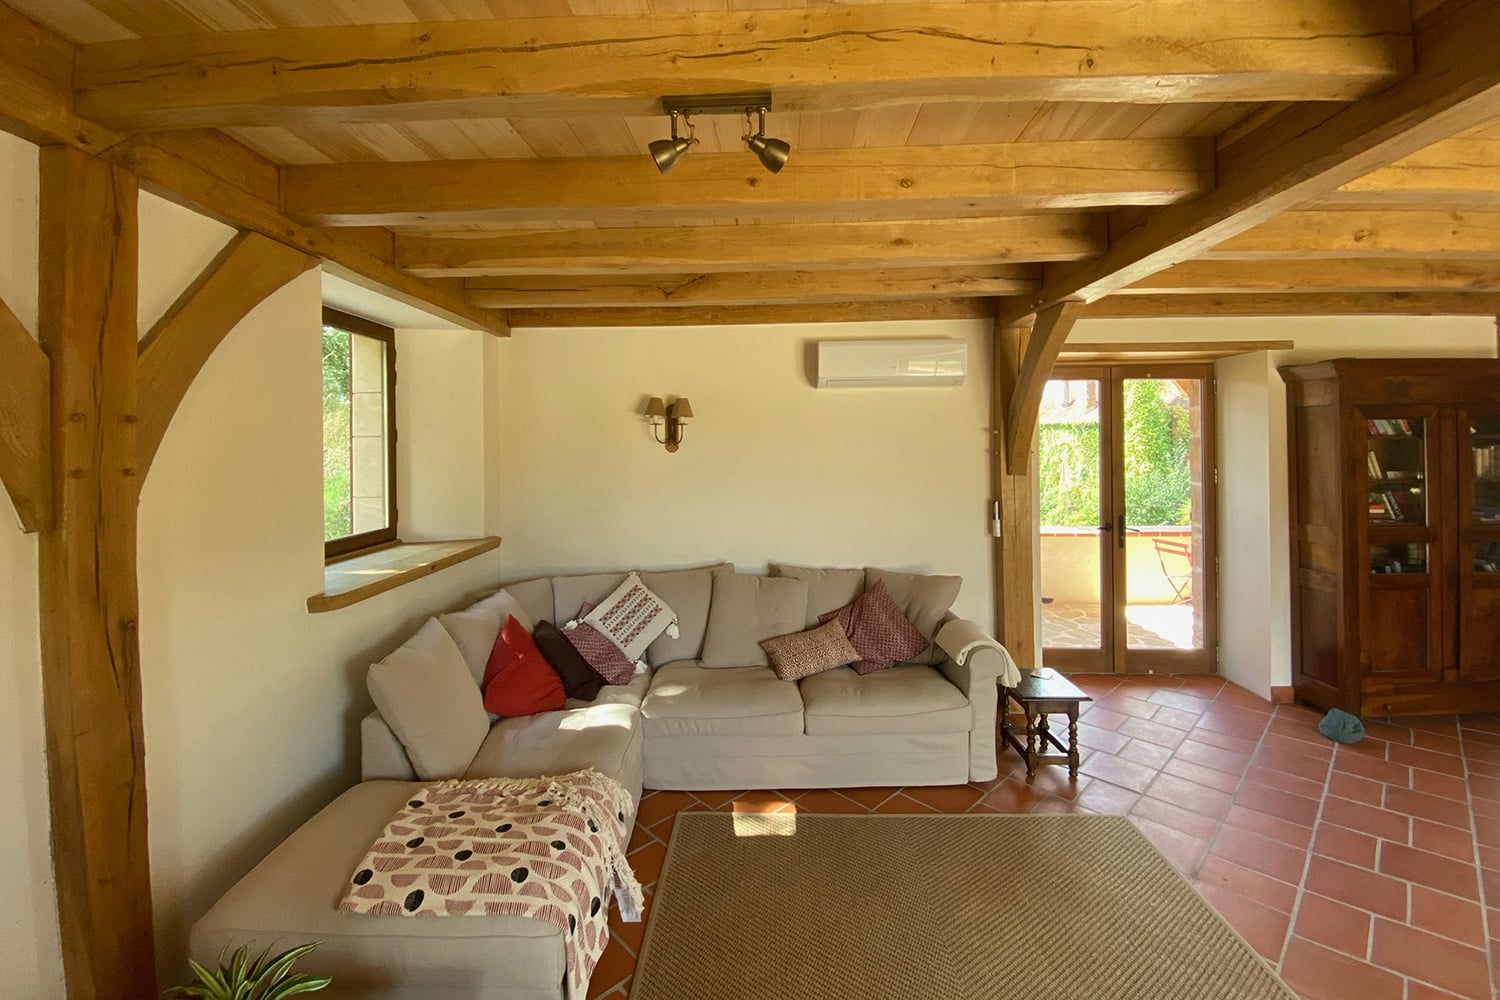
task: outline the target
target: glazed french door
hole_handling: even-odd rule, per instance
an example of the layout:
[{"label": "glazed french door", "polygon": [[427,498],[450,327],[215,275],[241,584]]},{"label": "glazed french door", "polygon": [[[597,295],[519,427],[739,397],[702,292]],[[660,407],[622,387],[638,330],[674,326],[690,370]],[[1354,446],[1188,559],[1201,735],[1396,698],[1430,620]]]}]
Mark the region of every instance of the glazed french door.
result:
[{"label": "glazed french door", "polygon": [[1059,366],[1048,383],[1039,422],[1037,469],[1040,481],[1043,662],[1060,669],[1081,672],[1212,673],[1216,670],[1214,388],[1211,364],[1144,364],[1087,367]]}]

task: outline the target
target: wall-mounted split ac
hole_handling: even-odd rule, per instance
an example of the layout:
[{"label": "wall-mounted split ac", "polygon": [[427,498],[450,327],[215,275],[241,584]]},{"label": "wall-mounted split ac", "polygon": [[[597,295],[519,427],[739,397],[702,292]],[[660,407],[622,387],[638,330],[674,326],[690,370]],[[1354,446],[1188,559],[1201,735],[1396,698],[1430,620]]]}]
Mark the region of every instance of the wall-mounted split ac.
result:
[{"label": "wall-mounted split ac", "polygon": [[922,386],[955,386],[963,384],[967,366],[967,341],[960,339],[891,340],[846,340],[820,341],[818,347],[816,386],[820,388]]}]

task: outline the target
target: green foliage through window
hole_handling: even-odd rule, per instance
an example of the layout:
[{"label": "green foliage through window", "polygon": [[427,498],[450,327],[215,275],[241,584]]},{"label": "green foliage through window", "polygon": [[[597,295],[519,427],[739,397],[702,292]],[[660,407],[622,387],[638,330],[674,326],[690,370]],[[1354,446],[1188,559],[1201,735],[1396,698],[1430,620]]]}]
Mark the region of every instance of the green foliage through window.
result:
[{"label": "green foliage through window", "polygon": [[322,404],[325,541],[345,537],[352,533],[351,481],[351,362],[349,333],[325,326],[322,339],[323,363]]}]

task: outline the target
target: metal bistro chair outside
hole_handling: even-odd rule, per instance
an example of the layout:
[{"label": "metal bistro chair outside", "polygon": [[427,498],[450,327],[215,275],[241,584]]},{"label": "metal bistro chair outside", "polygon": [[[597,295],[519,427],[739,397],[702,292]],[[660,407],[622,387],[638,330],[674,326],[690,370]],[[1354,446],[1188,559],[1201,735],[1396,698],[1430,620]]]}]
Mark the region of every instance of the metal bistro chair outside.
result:
[{"label": "metal bistro chair outside", "polygon": [[[1152,538],[1162,571],[1174,592],[1173,605],[1183,605],[1192,603],[1193,565],[1193,555],[1191,543],[1157,536]],[[1169,565],[1169,559],[1175,565],[1179,559],[1185,568],[1182,572],[1174,572]]]}]

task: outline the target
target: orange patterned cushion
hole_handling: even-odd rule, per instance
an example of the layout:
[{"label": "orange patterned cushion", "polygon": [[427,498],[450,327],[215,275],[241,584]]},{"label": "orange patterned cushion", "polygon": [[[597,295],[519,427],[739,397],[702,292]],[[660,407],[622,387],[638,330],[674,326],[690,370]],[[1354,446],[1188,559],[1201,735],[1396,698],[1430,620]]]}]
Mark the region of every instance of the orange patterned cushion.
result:
[{"label": "orange patterned cushion", "polygon": [[840,622],[830,621],[825,624],[800,632],[771,638],[760,642],[778,678],[784,680],[795,680],[856,661],[860,656],[850,642]]}]

